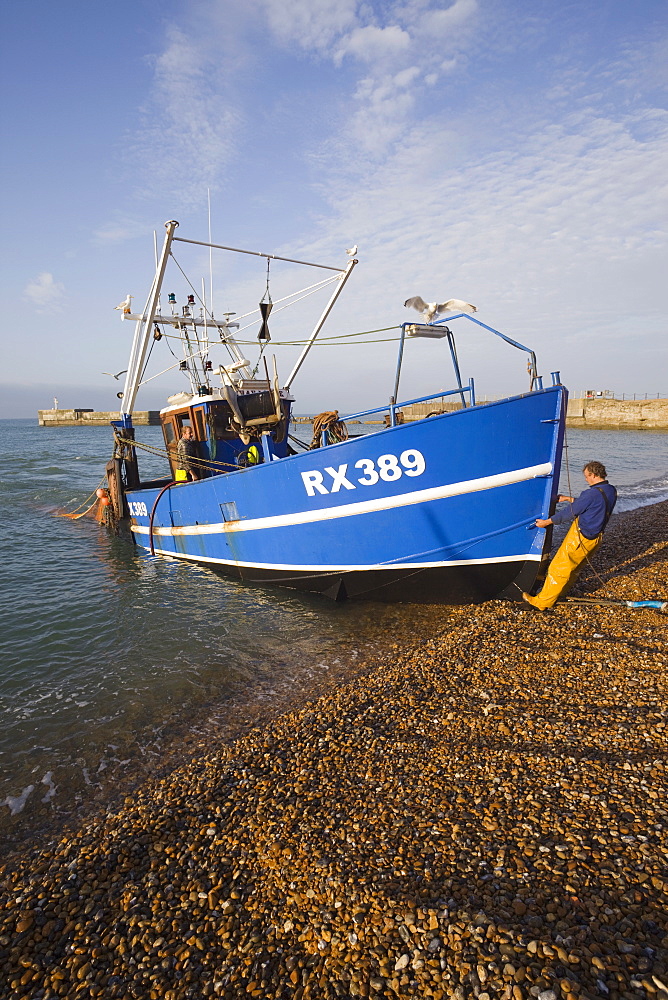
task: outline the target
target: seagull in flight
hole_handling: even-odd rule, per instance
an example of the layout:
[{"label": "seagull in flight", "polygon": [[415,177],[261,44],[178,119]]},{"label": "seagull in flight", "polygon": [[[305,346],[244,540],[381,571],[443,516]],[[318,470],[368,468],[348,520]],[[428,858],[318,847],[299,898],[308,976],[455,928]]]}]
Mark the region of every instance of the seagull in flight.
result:
[{"label": "seagull in flight", "polygon": [[104,372],[101,374],[109,375],[115,379],[118,380],[120,376],[120,375],[124,374],[128,371],[127,370],[123,370],[116,374]]},{"label": "seagull in flight", "polygon": [[121,310],[125,314],[131,313],[131,303],[133,296],[128,294],[123,302],[119,303],[115,308],[117,310]]},{"label": "seagull in flight", "polygon": [[354,246],[348,249],[346,249],[346,254],[351,257],[353,257],[357,254],[358,250],[358,246],[354,244]]},{"label": "seagull in flight", "polygon": [[405,300],[404,307],[413,308],[423,313],[425,322],[430,323],[438,316],[446,312],[458,311],[462,312],[473,313],[477,312],[477,307],[462,300],[456,299],[451,299],[444,303],[427,303],[419,295]]}]

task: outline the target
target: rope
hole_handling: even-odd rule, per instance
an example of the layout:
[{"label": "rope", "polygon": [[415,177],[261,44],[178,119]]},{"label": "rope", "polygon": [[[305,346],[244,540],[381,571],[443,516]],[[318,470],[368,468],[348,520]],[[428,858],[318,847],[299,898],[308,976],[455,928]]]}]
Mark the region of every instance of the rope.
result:
[{"label": "rope", "polygon": [[313,419],[313,437],[310,445],[310,449],[315,449],[320,447],[322,442],[322,432],[327,431],[329,437],[336,443],[344,441],[348,439],[348,432],[345,423],[339,420],[338,410],[333,411],[326,411],[316,415]]},{"label": "rope", "polygon": [[302,446],[305,450],[309,450],[310,446],[305,442],[288,432],[288,438],[294,442]]},{"label": "rope", "polygon": [[[158,457],[166,458],[169,462],[170,457],[169,452],[156,446],[146,444],[130,439],[123,438],[118,435],[117,439],[120,444],[128,445],[148,452]],[[188,460],[190,464],[195,465],[203,469],[216,469],[222,465],[235,470],[240,469],[236,464],[220,461],[212,462],[208,460],[189,456]]]},{"label": "rope", "polygon": [[668,601],[654,600],[650,600],[630,601],[617,599],[617,600],[598,598],[576,597],[565,597],[566,602],[610,606],[621,606],[631,608],[648,608],[660,611],[665,612],[668,607]]}]

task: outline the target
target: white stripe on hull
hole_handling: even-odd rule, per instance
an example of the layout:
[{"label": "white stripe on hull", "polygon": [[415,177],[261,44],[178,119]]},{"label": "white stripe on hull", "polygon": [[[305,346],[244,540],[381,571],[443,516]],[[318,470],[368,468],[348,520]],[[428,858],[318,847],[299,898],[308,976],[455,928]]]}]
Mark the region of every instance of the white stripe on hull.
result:
[{"label": "white stripe on hull", "polygon": [[[395,564],[330,564],[318,565],[267,563],[240,561],[165,550],[156,547],[155,554],[168,557],[245,568],[300,573],[372,572],[379,571],[413,571],[419,569],[430,569],[459,566],[486,565],[525,561],[541,561],[541,555],[533,553],[477,559],[427,562],[406,562]],[[139,545],[148,551],[149,545]]]},{"label": "white stripe on hull", "polygon": [[[496,488],[550,475],[553,470],[550,462],[509,472],[403,494],[316,510],[205,525],[194,525],[171,527],[154,527],[153,536],[181,536],[202,535],[256,530],[297,525],[370,513]],[[131,530],[138,534],[149,535],[149,526],[132,525]]]}]

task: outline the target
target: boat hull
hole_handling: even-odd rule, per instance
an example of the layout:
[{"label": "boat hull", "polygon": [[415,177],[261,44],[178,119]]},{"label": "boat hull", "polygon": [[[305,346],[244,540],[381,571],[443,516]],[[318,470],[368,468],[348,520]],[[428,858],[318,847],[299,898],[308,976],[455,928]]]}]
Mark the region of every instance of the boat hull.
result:
[{"label": "boat hull", "polygon": [[519,599],[522,591],[530,588],[544,566],[547,538],[545,530],[535,528],[535,518],[549,516],[557,492],[566,399],[564,387],[555,387],[406,424],[320,449],[192,483],[175,485],[161,495],[156,487],[127,491],[132,531],[138,544],[160,555],[201,563],[247,582],[271,584],[323,594],[335,599],[360,598],[388,601],[467,603],[503,596]]}]

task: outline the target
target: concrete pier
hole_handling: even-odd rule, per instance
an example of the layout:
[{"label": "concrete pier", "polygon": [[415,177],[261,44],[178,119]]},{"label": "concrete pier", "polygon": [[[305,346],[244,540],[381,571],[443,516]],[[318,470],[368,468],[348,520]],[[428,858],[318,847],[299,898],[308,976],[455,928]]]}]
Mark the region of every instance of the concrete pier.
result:
[{"label": "concrete pier", "polygon": [[[648,430],[668,431],[668,399],[628,400],[594,397],[596,398],[570,398],[568,403],[567,418],[567,426],[572,428]],[[461,408],[461,402],[453,402],[453,397],[445,397],[441,399],[434,399],[427,402],[401,407],[405,420],[409,421],[423,418],[435,413],[448,412]]]},{"label": "concrete pier", "polygon": [[668,430],[668,399],[630,400],[619,400],[607,398],[571,398],[568,403],[567,418],[567,426],[595,429]]},{"label": "concrete pier", "polygon": [[[38,420],[39,426],[61,427],[68,426],[108,426],[112,420],[120,419],[119,411],[95,411],[91,409],[76,409],[51,409],[38,411]],[[159,411],[134,411],[133,416],[133,422],[134,426],[145,425],[158,425],[160,421]]]},{"label": "concrete pier", "polygon": [[[630,400],[599,398],[569,398],[566,426],[578,428],[601,429],[622,429],[637,430],[642,429],[668,431],[668,399]],[[119,419],[119,412],[76,409],[38,410],[39,426],[106,426],[113,420]],[[461,403],[453,400],[452,396],[400,408],[405,421],[421,419],[435,413],[454,411],[461,408]],[[135,426],[160,424],[159,411],[137,411],[132,415]],[[307,421],[311,418],[296,418],[295,422]]]}]

